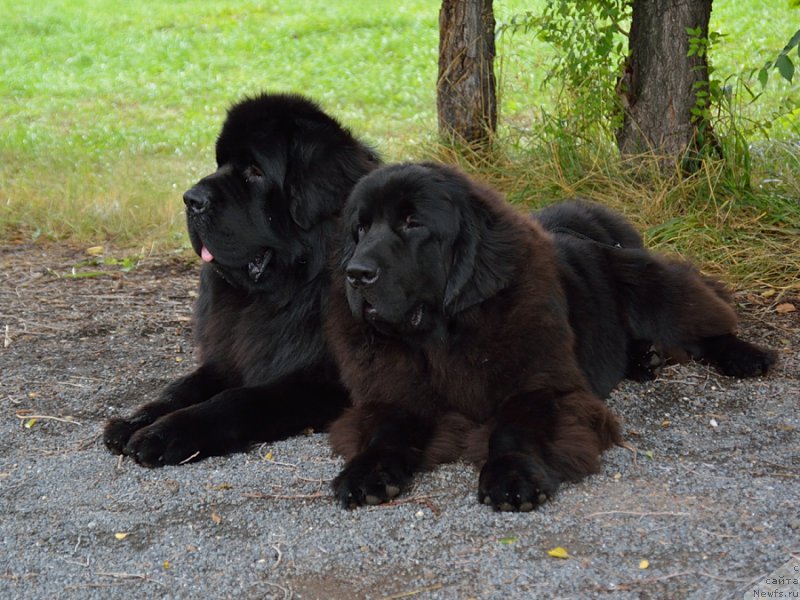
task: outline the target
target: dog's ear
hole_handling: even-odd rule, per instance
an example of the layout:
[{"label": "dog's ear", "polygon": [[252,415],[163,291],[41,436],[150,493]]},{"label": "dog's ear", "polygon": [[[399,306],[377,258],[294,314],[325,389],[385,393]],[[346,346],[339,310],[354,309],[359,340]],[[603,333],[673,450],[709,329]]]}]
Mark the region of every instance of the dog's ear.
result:
[{"label": "dog's ear", "polygon": [[351,189],[362,176],[378,166],[379,160],[375,154],[332,120],[319,122],[308,119],[298,119],[295,134],[289,142],[286,178],[284,188],[289,200],[289,210],[295,223],[304,230],[308,230],[324,220],[339,214]]},{"label": "dog's ear", "polygon": [[455,203],[461,210],[459,231],[453,246],[452,266],[449,272],[443,305],[444,313],[449,316],[456,314],[495,295],[510,284],[513,274],[517,234],[498,212],[493,211],[490,205],[494,191],[469,183],[468,195]]}]

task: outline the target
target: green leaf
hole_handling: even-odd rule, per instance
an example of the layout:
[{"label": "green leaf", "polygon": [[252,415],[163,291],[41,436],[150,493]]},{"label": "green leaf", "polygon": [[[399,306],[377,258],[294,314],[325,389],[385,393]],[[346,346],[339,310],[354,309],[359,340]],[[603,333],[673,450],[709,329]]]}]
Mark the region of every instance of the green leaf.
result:
[{"label": "green leaf", "polygon": [[759,71],[758,76],[758,80],[763,88],[765,88],[767,84],[768,80],[768,70],[765,68],[763,68]]},{"label": "green leaf", "polygon": [[784,53],[788,53],[794,46],[798,46],[800,50],[800,29],[794,33],[794,34],[783,50]]},{"label": "green leaf", "polygon": [[499,543],[507,545],[515,543],[518,539],[517,537],[513,536],[505,536],[507,537],[500,538],[498,539]]},{"label": "green leaf", "polygon": [[795,68],[791,60],[786,54],[782,54],[778,56],[775,62],[775,66],[776,66],[781,76],[788,81],[792,82],[793,77]]}]

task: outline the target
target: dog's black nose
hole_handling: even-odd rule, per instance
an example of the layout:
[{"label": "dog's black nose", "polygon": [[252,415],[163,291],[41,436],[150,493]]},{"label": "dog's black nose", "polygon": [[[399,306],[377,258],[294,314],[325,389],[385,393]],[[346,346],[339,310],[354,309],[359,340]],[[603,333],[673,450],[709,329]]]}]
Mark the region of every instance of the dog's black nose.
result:
[{"label": "dog's black nose", "polygon": [[206,211],[210,203],[210,194],[205,188],[198,186],[194,186],[184,193],[183,198],[185,204],[188,210],[196,214],[202,213]]},{"label": "dog's black nose", "polygon": [[349,263],[346,269],[346,277],[349,284],[354,287],[367,287],[373,285],[377,280],[379,276],[379,271],[377,266]]}]

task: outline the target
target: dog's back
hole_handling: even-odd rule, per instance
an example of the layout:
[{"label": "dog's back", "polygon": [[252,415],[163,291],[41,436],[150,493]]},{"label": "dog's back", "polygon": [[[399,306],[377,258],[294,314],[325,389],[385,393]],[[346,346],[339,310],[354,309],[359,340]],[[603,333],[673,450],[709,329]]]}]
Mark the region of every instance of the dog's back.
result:
[{"label": "dog's back", "polygon": [[575,199],[561,202],[551,205],[533,213],[532,217],[540,223],[546,230],[555,235],[558,240],[558,235],[569,235],[593,241],[607,246],[630,248],[642,248],[643,244],[641,236],[623,216],[597,203],[582,199]]}]

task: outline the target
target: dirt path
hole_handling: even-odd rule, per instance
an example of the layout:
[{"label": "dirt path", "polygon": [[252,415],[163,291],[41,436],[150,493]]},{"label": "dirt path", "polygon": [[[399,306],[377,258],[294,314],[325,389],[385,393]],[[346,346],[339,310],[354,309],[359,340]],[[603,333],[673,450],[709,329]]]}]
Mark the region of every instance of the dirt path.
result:
[{"label": "dirt path", "polygon": [[[128,261],[91,260],[84,252],[59,246],[0,246],[0,598],[504,598],[739,598],[800,551],[800,313],[776,313],[775,306],[740,294],[747,337],[780,349],[781,361],[775,373],[764,379],[738,383],[696,365],[671,367],[654,384],[625,383],[609,401],[623,418],[627,440],[639,450],[614,449],[606,454],[603,472],[579,484],[564,487],[553,503],[532,514],[499,514],[476,504],[477,473],[467,465],[451,465],[422,476],[411,493],[392,505],[348,512],[333,504],[328,485],[342,464],[328,450],[324,434],[316,434],[186,466],[149,471],[106,453],[99,438],[104,420],[152,398],[165,383],[193,368],[190,314],[196,282],[196,263],[162,257],[145,259],[127,273]],[[558,546],[570,556],[561,560],[547,554]]]}]

